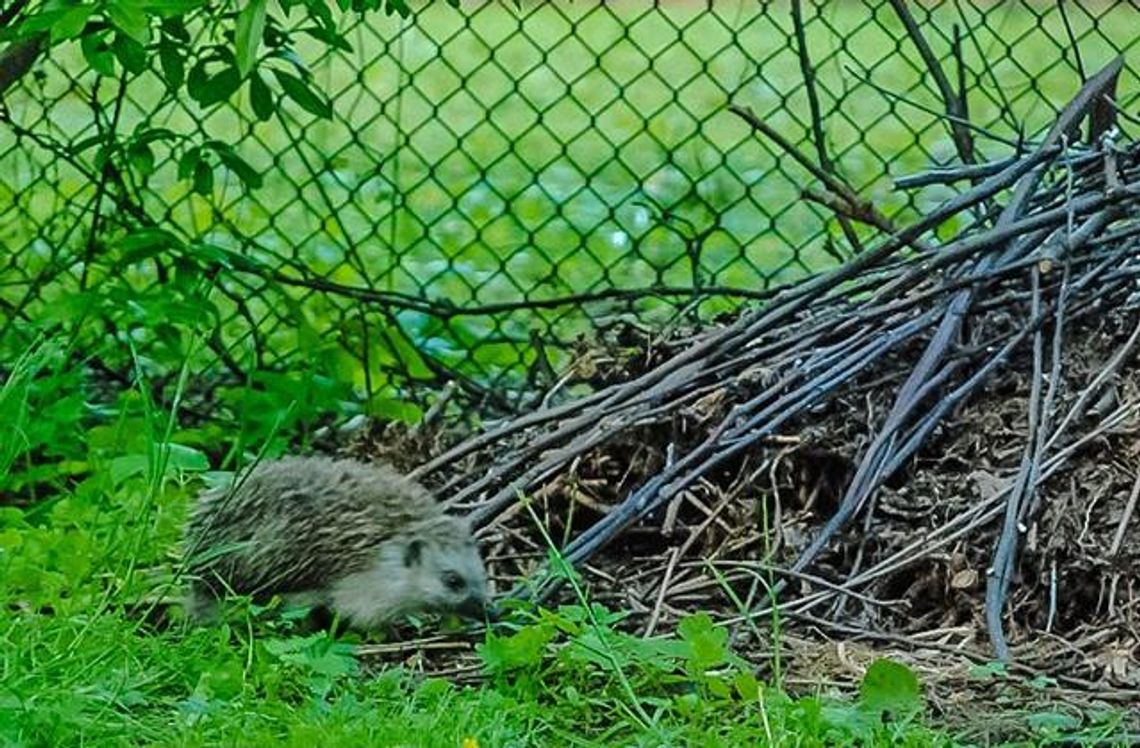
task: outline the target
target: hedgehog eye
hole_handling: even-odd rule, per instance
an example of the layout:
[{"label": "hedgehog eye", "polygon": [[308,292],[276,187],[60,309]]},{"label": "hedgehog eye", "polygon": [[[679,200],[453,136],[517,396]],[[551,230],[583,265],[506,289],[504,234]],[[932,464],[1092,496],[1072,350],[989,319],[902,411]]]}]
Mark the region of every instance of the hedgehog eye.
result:
[{"label": "hedgehog eye", "polygon": [[442,576],[442,580],[445,586],[450,590],[454,592],[459,592],[464,588],[465,584],[463,578],[457,573],[453,571],[447,571]]}]

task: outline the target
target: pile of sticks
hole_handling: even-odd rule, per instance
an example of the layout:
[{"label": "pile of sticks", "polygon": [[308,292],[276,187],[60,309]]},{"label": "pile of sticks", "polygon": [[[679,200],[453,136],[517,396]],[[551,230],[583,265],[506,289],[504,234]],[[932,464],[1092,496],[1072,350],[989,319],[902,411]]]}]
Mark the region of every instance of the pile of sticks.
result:
[{"label": "pile of sticks", "polygon": [[[1140,402],[1128,402],[1092,420],[1085,416],[1117,372],[1131,362],[1140,327],[1074,398],[1059,396],[1066,334],[1078,320],[1133,307],[1140,285],[1140,146],[1118,143],[1113,96],[1122,61],[1117,59],[1086,82],[1043,138],[1003,161],[939,170],[898,181],[901,189],[936,183],[970,185],[911,225],[897,228],[849,190],[829,182],[822,198],[846,217],[876,226],[883,236],[842,266],[782,290],[760,308],[741,315],[726,326],[702,332],[665,360],[630,379],[568,402],[547,405],[469,438],[414,470],[416,478],[436,478],[452,506],[470,511],[479,527],[491,529],[526,495],[538,493],[583,458],[636,429],[658,423],[711,398],[725,404],[702,424],[699,438],[669,446],[667,460],[560,550],[570,564],[582,566],[627,530],[724,465],[792,429],[801,428],[851,384],[904,351],[912,351],[885,417],[875,424],[835,510],[785,571],[806,573],[839,532],[864,510],[885,481],[905,467],[945,419],[1016,358],[1032,362],[1028,425],[1015,477],[1001,490],[871,566],[814,593],[819,598],[853,592],[887,570],[906,566],[983,526],[999,526],[986,581],[985,618],[996,656],[1009,658],[1002,617],[1023,535],[1041,509],[1041,486],[1090,441],[1137,414]],[[950,240],[938,240],[934,232],[952,218],[965,228]],[[732,108],[763,135],[775,136],[745,108]],[[463,459],[475,459],[480,469],[458,474],[448,469]],[[766,598],[755,604],[754,614],[774,603]]]}]

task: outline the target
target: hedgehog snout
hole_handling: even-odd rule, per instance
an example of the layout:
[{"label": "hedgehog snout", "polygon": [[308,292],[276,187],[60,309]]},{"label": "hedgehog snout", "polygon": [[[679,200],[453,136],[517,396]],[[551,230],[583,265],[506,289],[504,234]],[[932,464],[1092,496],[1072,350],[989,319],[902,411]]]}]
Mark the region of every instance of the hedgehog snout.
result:
[{"label": "hedgehog snout", "polygon": [[483,619],[487,613],[487,607],[485,598],[480,594],[475,593],[468,596],[458,605],[456,612],[466,617],[478,620]]},{"label": "hedgehog snout", "polygon": [[481,568],[477,565],[463,573],[455,570],[444,571],[441,580],[444,592],[443,607],[463,616],[479,620],[484,619],[486,612],[486,580]]}]

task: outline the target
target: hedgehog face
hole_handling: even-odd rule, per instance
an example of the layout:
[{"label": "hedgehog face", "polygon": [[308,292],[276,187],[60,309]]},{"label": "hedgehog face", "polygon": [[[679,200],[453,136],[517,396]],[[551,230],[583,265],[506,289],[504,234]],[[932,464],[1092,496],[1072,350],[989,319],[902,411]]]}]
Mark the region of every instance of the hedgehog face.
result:
[{"label": "hedgehog face", "polygon": [[380,544],[373,562],[362,570],[337,580],[329,590],[330,605],[351,625],[365,630],[406,615],[424,612],[455,613],[474,618],[484,618],[486,602],[486,573],[466,520],[447,516],[432,520]]},{"label": "hedgehog face", "polygon": [[456,613],[474,618],[482,618],[485,612],[487,583],[485,568],[469,531],[441,538],[435,533],[410,538],[405,546],[403,562],[405,569],[411,576],[411,583],[418,595],[421,609],[438,612]]}]

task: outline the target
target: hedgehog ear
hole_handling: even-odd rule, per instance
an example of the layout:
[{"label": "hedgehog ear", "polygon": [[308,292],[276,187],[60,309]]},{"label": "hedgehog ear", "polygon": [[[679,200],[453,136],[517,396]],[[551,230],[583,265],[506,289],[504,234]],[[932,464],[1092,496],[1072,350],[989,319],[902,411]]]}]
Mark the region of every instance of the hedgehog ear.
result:
[{"label": "hedgehog ear", "polygon": [[405,550],[404,561],[406,568],[420,563],[424,544],[423,539],[413,539],[407,546]]}]

